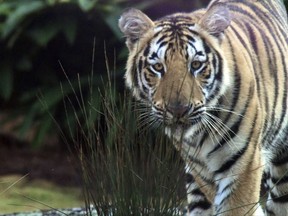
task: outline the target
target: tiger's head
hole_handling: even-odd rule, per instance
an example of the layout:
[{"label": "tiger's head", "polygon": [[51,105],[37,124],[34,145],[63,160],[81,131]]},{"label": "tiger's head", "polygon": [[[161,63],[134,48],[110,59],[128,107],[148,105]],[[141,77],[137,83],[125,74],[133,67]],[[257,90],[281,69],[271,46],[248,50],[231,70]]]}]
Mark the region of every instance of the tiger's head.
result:
[{"label": "tiger's head", "polygon": [[206,111],[208,104],[213,105],[226,90],[229,83],[228,77],[225,73],[225,58],[220,48],[221,41],[223,40],[225,29],[230,25],[230,17],[229,12],[224,3],[221,3],[216,0],[208,6],[207,10],[198,11],[193,13],[180,13],[167,16],[154,22],[150,18],[140,11],[136,9],[130,9],[124,12],[119,21],[119,26],[126,38],[126,43],[129,50],[129,56],[127,66],[127,71],[125,76],[126,84],[132,91],[134,96],[148,106],[154,119],[164,122],[166,125],[177,124],[181,126],[190,126],[198,122],[201,117]]}]

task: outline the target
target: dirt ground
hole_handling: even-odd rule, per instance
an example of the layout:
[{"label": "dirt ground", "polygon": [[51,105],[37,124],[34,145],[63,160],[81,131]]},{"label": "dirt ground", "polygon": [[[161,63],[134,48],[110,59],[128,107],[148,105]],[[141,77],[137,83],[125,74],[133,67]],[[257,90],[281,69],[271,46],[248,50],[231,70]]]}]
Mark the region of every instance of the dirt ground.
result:
[{"label": "dirt ground", "polygon": [[24,175],[28,174],[28,179],[42,179],[47,180],[60,185],[67,186],[80,186],[80,176],[76,169],[77,165],[75,158],[71,156],[70,152],[63,145],[59,145],[59,143],[55,143],[51,145],[45,146],[39,150],[33,150],[30,148],[28,143],[19,141],[11,136],[4,135],[0,135],[0,175],[6,175],[15,174]]}]

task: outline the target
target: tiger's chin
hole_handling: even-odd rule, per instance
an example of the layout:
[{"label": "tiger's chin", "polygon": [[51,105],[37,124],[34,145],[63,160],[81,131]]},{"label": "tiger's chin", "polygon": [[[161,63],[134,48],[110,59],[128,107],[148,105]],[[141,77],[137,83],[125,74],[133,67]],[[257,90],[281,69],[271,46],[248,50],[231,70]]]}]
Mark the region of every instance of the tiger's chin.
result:
[{"label": "tiger's chin", "polygon": [[183,129],[187,129],[196,125],[201,122],[201,115],[197,115],[199,116],[192,118],[193,119],[187,117],[179,118],[175,118],[169,119],[165,121],[164,120],[165,125],[171,127],[171,128],[176,127],[176,128],[179,127]]},{"label": "tiger's chin", "polygon": [[189,135],[189,139],[193,139],[193,137],[197,138],[196,137],[198,133],[202,127],[201,124],[202,126],[201,116],[199,116],[199,117],[191,119],[172,119],[169,121],[166,120],[164,123],[165,130],[165,134],[169,137],[177,140],[178,141],[182,141],[180,140],[184,138],[186,139]]}]

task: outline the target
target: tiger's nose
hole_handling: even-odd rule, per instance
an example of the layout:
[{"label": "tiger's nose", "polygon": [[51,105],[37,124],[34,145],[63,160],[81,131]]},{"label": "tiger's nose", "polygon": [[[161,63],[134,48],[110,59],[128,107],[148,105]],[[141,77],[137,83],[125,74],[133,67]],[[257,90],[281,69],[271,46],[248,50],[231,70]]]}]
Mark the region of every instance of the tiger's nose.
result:
[{"label": "tiger's nose", "polygon": [[172,103],[167,105],[167,111],[169,111],[173,116],[177,118],[181,118],[182,117],[188,113],[191,107],[191,106],[187,104],[188,105],[186,105],[179,103]]}]

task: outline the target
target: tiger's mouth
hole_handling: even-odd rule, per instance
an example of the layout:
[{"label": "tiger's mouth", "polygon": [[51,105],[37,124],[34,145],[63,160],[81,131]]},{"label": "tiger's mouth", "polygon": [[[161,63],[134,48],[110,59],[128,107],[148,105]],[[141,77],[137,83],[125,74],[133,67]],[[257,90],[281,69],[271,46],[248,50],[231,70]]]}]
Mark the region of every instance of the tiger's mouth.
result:
[{"label": "tiger's mouth", "polygon": [[201,123],[201,117],[202,119],[201,115],[198,115],[192,118],[193,119],[187,118],[173,119],[169,126],[171,126],[175,125],[175,126],[183,128],[183,129],[191,127],[199,123],[200,121]]},{"label": "tiger's mouth", "polygon": [[179,128],[186,129],[198,124],[201,120],[205,112],[203,110],[203,112],[193,115],[193,113],[189,115],[188,114],[184,116],[179,117],[167,114],[168,113],[162,113],[160,116],[158,112],[158,114],[154,115],[154,119],[155,118],[166,126],[171,127],[175,127]]},{"label": "tiger's mouth", "polygon": [[183,108],[184,107],[174,107],[168,106],[163,109],[160,109],[156,107],[152,106],[150,111],[156,125],[160,125],[160,124],[165,126],[186,129],[198,124],[200,122],[201,124],[202,119],[205,115],[206,109],[204,105],[196,107],[190,106],[190,105]]}]

